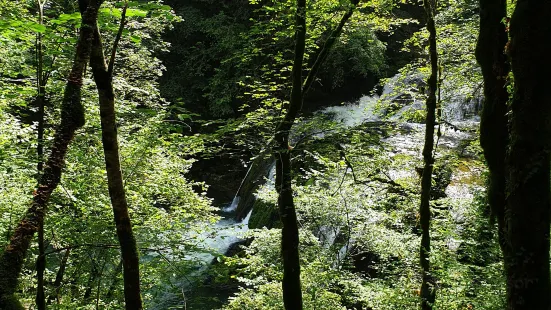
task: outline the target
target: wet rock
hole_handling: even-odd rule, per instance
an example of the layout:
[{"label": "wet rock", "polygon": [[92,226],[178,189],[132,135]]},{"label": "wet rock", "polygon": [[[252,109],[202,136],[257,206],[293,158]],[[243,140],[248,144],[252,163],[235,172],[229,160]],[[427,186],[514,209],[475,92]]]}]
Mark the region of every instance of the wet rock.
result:
[{"label": "wet rock", "polygon": [[[255,194],[260,187],[261,186],[266,183],[266,178],[271,169],[273,168],[274,162],[271,156],[266,156],[264,157],[260,157],[254,160],[249,169],[240,186],[236,196],[239,197],[239,201],[237,205],[235,218],[239,221],[243,220],[252,209],[256,198]],[[237,178],[234,182],[238,183]]]},{"label": "wet rock", "polygon": [[257,199],[254,203],[251,216],[248,225],[250,229],[260,229],[264,227],[269,229],[276,228],[281,228],[281,224],[278,210],[277,206],[273,203],[266,201],[262,199]]},{"label": "wet rock", "polygon": [[[232,257],[241,256],[244,252],[244,248],[250,245],[253,239],[254,238],[246,238],[248,239],[240,240],[234,243],[228,248],[224,254],[224,256],[228,257]],[[212,264],[216,264],[217,260],[216,260],[212,262],[214,263]]]},{"label": "wet rock", "polygon": [[433,179],[435,182],[434,186],[431,189],[431,200],[433,200],[447,197],[446,193],[446,189],[452,180],[452,176],[453,170],[451,165],[445,162],[435,166],[433,172]]}]

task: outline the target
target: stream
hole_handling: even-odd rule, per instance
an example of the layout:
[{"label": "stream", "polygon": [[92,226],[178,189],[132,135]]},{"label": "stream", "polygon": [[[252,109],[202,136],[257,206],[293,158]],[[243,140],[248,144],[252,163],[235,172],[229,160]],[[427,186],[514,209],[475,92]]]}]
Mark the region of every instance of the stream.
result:
[{"label": "stream", "polygon": [[[421,77],[413,76],[403,79],[397,75],[386,84],[381,94],[365,96],[356,102],[326,108],[318,112],[327,115],[344,128],[351,128],[365,123],[386,122],[393,123],[401,129],[384,139],[385,145],[391,146],[386,150],[390,159],[400,154],[405,154],[422,158],[422,150],[425,125],[407,119],[412,115],[419,113],[424,109],[424,97],[414,93],[423,82]],[[275,169],[273,161],[269,159],[251,164],[247,175],[231,204],[222,207],[220,213],[221,219],[213,225],[214,232],[199,237],[203,240],[203,245],[211,249],[214,253],[191,253],[190,258],[198,259],[204,263],[204,267],[194,272],[194,276],[204,280],[206,276],[202,277],[216,258],[216,254],[225,255],[237,244],[243,241],[244,234],[248,231],[249,220],[253,211],[252,205],[256,191],[262,186],[273,188]],[[446,121],[440,123],[442,135],[437,141],[438,149],[461,151],[463,143],[474,139],[479,120],[478,113],[481,98],[469,99],[461,96],[451,100],[449,95],[447,103],[442,110],[442,119]],[[445,195],[449,198],[459,201],[472,199],[472,184],[467,181],[479,175],[482,170],[465,165],[453,171],[449,185],[445,189]],[[397,179],[415,175],[415,169],[390,171],[390,178]],[[459,207],[450,212],[455,221],[460,225],[465,211]],[[398,107],[391,111],[379,102],[398,103]],[[319,239],[336,239],[331,233],[319,232]],[[223,299],[230,296],[210,291],[207,295]],[[449,247],[456,249],[459,245],[453,240],[449,240]],[[345,256],[349,248],[342,248],[339,255]],[[203,292],[190,290],[190,294],[206,295]],[[255,186],[246,186],[253,182]],[[254,169],[255,164],[261,166]],[[317,138],[323,138],[322,133]],[[246,196],[243,200],[241,196]]]}]

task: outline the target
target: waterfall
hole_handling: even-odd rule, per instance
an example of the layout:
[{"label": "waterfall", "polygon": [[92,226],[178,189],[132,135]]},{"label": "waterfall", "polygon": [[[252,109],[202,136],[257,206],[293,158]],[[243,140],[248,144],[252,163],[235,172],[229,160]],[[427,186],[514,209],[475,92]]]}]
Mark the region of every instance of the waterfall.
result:
[{"label": "waterfall", "polygon": [[[325,108],[319,112],[331,116],[332,120],[347,128],[354,127],[366,122],[373,122],[387,120],[394,122],[407,121],[407,116],[419,111],[425,111],[425,99],[424,88],[426,84],[421,74],[410,74],[405,76],[398,74],[387,81],[380,96],[375,94],[364,96],[354,103],[345,103],[344,105]],[[441,93],[442,109],[442,117],[445,122],[474,123],[479,121],[479,113],[482,97],[476,91],[466,87],[457,90],[444,82]]]},{"label": "waterfall", "polygon": [[[318,112],[318,115],[323,114],[325,119],[329,118],[343,128],[352,128],[367,123],[377,123],[381,122],[392,123],[396,128],[407,129],[394,131],[391,135],[381,140],[387,145],[385,149],[390,158],[400,154],[405,154],[420,158],[425,125],[411,121],[409,115],[425,110],[425,99],[423,89],[425,84],[423,76],[413,74],[404,77],[398,74],[387,81],[380,95],[367,95],[354,102],[346,103],[340,106],[328,107]],[[198,262],[198,267],[181,279],[181,285],[186,292],[195,289],[195,284],[206,280],[207,272],[217,255],[223,255],[236,248],[236,244],[241,244],[244,235],[249,229],[248,225],[253,213],[252,209],[259,189],[274,191],[275,185],[275,165],[272,156],[256,157],[249,167],[244,180],[234,180],[241,183],[231,203],[220,208],[221,219],[213,224],[205,223],[207,232],[191,237],[199,241],[206,251],[190,253],[185,256],[186,260]],[[439,147],[457,148],[463,141],[472,137],[472,132],[457,130],[464,122],[466,128],[470,128],[479,120],[477,115],[480,105],[480,98],[466,96],[471,90],[462,90],[458,96],[450,96],[445,88],[442,92],[443,104],[443,118],[449,123],[443,123],[443,135],[439,141]],[[327,250],[334,246],[336,259],[333,267],[339,267],[354,248],[355,242],[353,234],[349,236],[339,227],[329,224],[320,228],[314,233]],[[462,175],[454,175],[452,184],[446,189],[447,196],[454,199],[463,199],[470,194],[467,187],[461,187],[459,180]],[[411,171],[388,171],[388,176],[393,180],[415,176],[415,171],[412,166]],[[465,214],[462,210],[452,211],[452,215],[456,221],[461,221]],[[450,249],[457,249],[459,244],[451,238],[448,242]],[[313,134],[307,137],[323,139],[327,131],[321,134]],[[277,221],[277,209],[267,221]],[[375,216],[370,216],[370,224],[381,220]],[[344,234],[348,239],[343,244],[338,241]],[[256,220],[254,216],[251,222],[253,228]],[[320,125],[312,130],[325,129]],[[195,278],[197,282],[191,282],[189,278]],[[302,122],[307,125],[309,119]],[[371,204],[366,200],[361,203]],[[300,123],[295,128],[302,127]]]},{"label": "waterfall", "polygon": [[[355,127],[367,122],[379,122],[385,120],[405,126],[410,129],[396,134],[382,140],[390,146],[388,152],[391,157],[400,153],[404,153],[420,157],[420,147],[423,137],[424,125],[416,123],[400,122],[401,117],[409,112],[424,109],[424,103],[423,94],[415,93],[424,83],[420,77],[414,75],[404,78],[398,75],[391,79],[384,88],[381,96],[375,95],[364,96],[356,102],[326,108],[318,112],[326,115],[345,128]],[[268,190],[273,190],[275,186],[275,165],[271,157],[258,157],[253,161],[232,202],[221,209],[223,218],[213,226],[214,233],[201,235],[204,246],[219,254],[224,254],[234,244],[241,241],[241,237],[248,229],[248,225],[257,191],[263,184]],[[477,111],[478,99],[455,98],[444,105],[443,114],[449,121],[466,122],[477,122],[477,116],[473,114]],[[439,142],[441,146],[452,148],[457,147],[461,141],[469,137],[469,133],[458,132],[453,128],[443,128],[444,133]],[[327,247],[332,246],[339,232],[334,227],[321,227],[317,234],[320,239]],[[189,258],[198,259],[206,263],[211,262],[215,255],[206,253],[189,254]],[[349,249],[350,245],[341,247],[338,255],[340,260]],[[395,178],[404,177],[402,171],[390,171],[390,177]],[[385,104],[396,104],[400,107],[392,113]]]},{"label": "waterfall", "polygon": [[235,196],[234,201],[237,201],[235,209],[235,219],[239,221],[243,220],[251,210],[256,198],[255,194],[260,187],[265,184],[266,177],[269,176],[270,172],[275,166],[274,160],[269,156],[260,156],[254,159],[245,177],[242,181],[239,189]]},{"label": "waterfall", "polygon": [[377,121],[381,119],[376,110],[379,99],[379,96],[375,95],[373,96],[365,96],[355,103],[350,103],[340,106],[327,107],[320,112],[322,113],[331,116],[333,120],[339,123],[346,128],[358,126],[367,121]]},{"label": "waterfall", "polygon": [[225,213],[230,213],[234,212],[237,208],[239,204],[240,198],[237,194],[236,194],[233,199],[230,205],[227,206],[222,208],[222,211]]}]

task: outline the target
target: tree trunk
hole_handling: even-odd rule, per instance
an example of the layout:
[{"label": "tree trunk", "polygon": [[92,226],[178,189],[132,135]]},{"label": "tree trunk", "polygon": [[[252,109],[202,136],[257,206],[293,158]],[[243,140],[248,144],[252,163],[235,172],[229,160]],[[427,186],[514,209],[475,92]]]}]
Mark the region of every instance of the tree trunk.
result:
[{"label": "tree trunk", "polygon": [[515,81],[515,89],[512,106],[510,145],[506,163],[507,167],[507,202],[505,212],[506,236],[511,252],[508,259],[506,257],[508,295],[507,300],[508,310],[550,310],[550,286],[549,242],[550,219],[550,189],[551,107],[551,61],[549,57],[551,53],[551,2],[538,0],[518,0],[511,20],[510,31],[511,38],[510,49],[511,63]]},{"label": "tree trunk", "polygon": [[[44,138],[45,104],[45,81],[43,73],[43,53],[42,34],[38,32],[36,45],[37,51],[37,93],[38,112],[37,145],[37,155],[38,159],[37,168],[37,179],[40,184],[40,178],[43,171]],[[46,266],[46,262],[44,240],[44,223],[43,219],[39,222],[38,233],[38,243],[39,253],[36,264],[37,278],[37,289],[35,301],[38,310],[45,310],[46,308],[44,288],[44,274]],[[43,26],[43,14],[44,4],[41,0],[37,0],[37,4],[39,15],[39,24]]]},{"label": "tree trunk", "polygon": [[[124,290],[126,309],[133,310],[143,309],[140,289],[139,264],[139,256],[128,211],[128,204],[126,199],[121,168],[116,124],[115,99],[112,81],[112,69],[115,52],[113,52],[109,65],[106,63],[103,51],[103,46],[99,30],[95,24],[94,33],[94,41],[90,63],[96,85],[98,90],[102,132],[102,140],[105,158],[109,193],[112,205],[117,234],[121,248],[123,267]],[[116,40],[118,42],[124,24],[125,8],[123,12],[120,30]],[[115,42],[114,51],[117,43]]]},{"label": "tree trunk", "polygon": [[481,117],[480,130],[480,140],[489,170],[488,201],[492,214],[492,218],[497,219],[498,227],[498,238],[504,257],[509,257],[510,250],[505,238],[506,173],[505,168],[505,162],[508,140],[508,128],[507,111],[508,93],[506,87],[510,66],[505,51],[508,38],[505,25],[503,21],[507,13],[507,0],[480,0],[480,29],[476,51],[476,58],[482,70],[484,81],[484,104]]},{"label": "tree trunk", "polygon": [[282,284],[284,305],[286,310],[303,310],[300,274],[299,247],[299,232],[296,212],[293,198],[291,168],[291,158],[289,142],[289,134],[293,124],[302,105],[303,96],[302,91],[302,68],[305,50],[306,30],[306,0],[297,0],[295,40],[295,52],[292,75],[292,88],[288,111],[281,123],[276,127],[275,142],[276,177],[275,184],[278,195],[278,204],[282,225],[282,239],[281,248],[284,271]]},{"label": "tree trunk", "polygon": [[340,21],[337,27],[331,33],[317,57],[305,81],[303,88],[303,97],[308,91],[313,83],[320,68],[323,63],[326,59],[332,47],[342,32],[345,25],[350,18],[353,14],[359,1],[360,0],[351,0],[351,5],[347,12],[343,16]]},{"label": "tree trunk", "polygon": [[56,276],[53,287],[54,287],[55,293],[54,295],[50,295],[48,299],[48,304],[52,304],[50,303],[55,299],[59,304],[59,299],[61,288],[62,282],[63,284],[63,279],[65,272],[69,256],[70,256],[71,249],[69,247],[65,252],[65,253],[60,264],[60,266],[56,275]]},{"label": "tree trunk", "polygon": [[426,112],[427,110],[425,138],[423,152],[424,166],[421,185],[420,221],[422,233],[420,252],[420,262],[422,269],[422,283],[420,292],[421,298],[421,309],[426,310],[432,310],[435,299],[435,281],[430,272],[430,229],[431,215],[430,204],[432,175],[434,160],[433,156],[435,127],[436,123],[435,119],[437,102],[436,96],[438,85],[438,58],[436,42],[436,30],[434,18],[434,7],[431,0],[424,0],[424,5],[427,16],[427,28],[429,32],[429,49],[431,69],[431,74],[428,80],[429,93],[426,102]]},{"label": "tree trunk", "polygon": [[302,69],[305,51],[306,29],[306,0],[297,0],[295,47],[295,55],[292,74],[292,88],[289,107],[285,116],[276,129],[274,154],[276,161],[276,177],[275,184],[278,195],[278,204],[282,225],[282,252],[284,271],[284,276],[282,284],[284,305],[286,310],[299,310],[303,308],[300,275],[299,246],[299,232],[297,218],[292,189],[291,148],[289,142],[289,136],[294,122],[302,106],[304,96],[311,86],[320,68],[332,47],[341,33],[344,26],[355,10],[358,0],[351,0],[352,5],[342,18],[338,26],[332,32],[319,53],[306,79],[303,84]]},{"label": "tree trunk", "polygon": [[35,301],[36,302],[37,310],[46,310],[46,304],[44,288],[44,274],[46,267],[45,247],[44,242],[44,223],[43,219],[39,222],[38,233],[38,244],[39,252],[38,257],[36,262],[37,280],[37,289]]},{"label": "tree trunk", "polygon": [[84,69],[89,59],[93,35],[93,26],[96,22],[99,8],[103,0],[91,0],[82,19],[82,25],[76,51],[76,55],[67,83],[61,108],[61,122],[55,133],[51,153],[47,161],[32,203],[25,215],[15,230],[8,245],[0,258],[0,309],[23,309],[15,294],[18,278],[24,259],[32,238],[37,231],[44,217],[47,203],[51,194],[60,181],[65,158],[69,145],[78,129],[84,125],[84,108],[81,102],[81,91]]},{"label": "tree trunk", "polygon": [[[43,50],[44,48],[42,40],[42,33],[37,33],[37,42],[36,46],[37,50],[37,94],[38,116],[37,141],[37,153],[38,161],[37,165],[38,177],[39,179],[43,170],[44,160],[44,139],[45,105],[46,99],[45,97],[46,79],[44,75],[44,61]],[[39,24],[43,26],[43,17],[44,3],[39,0],[37,0],[39,15]]]}]

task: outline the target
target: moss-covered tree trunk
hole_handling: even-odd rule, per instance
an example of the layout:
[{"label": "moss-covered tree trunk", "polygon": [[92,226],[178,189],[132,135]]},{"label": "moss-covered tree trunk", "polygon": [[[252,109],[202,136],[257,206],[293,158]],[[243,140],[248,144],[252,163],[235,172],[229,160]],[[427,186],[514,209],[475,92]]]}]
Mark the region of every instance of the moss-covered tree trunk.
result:
[{"label": "moss-covered tree trunk", "polygon": [[505,213],[506,239],[511,251],[506,259],[508,296],[507,300],[508,310],[549,310],[551,305],[549,249],[550,213],[550,195],[551,106],[551,1],[535,0],[518,0],[511,20],[510,31],[511,40],[509,48],[515,87],[511,109],[509,153],[506,160],[507,174],[507,197]]},{"label": "moss-covered tree trunk", "polygon": [[53,191],[60,182],[63,167],[69,144],[73,139],[76,131],[85,124],[84,109],[81,102],[81,90],[84,71],[90,55],[94,26],[96,22],[99,8],[103,0],[91,0],[82,18],[82,25],[77,45],[75,58],[67,82],[61,108],[61,121],[55,133],[52,148],[31,205],[15,230],[0,259],[0,310],[23,309],[15,294],[18,277],[21,271],[24,259],[32,238],[37,231],[45,216],[46,206]]},{"label": "moss-covered tree trunk", "polygon": [[116,230],[121,249],[123,268],[125,307],[129,310],[139,310],[143,308],[140,290],[139,255],[131,224],[125,192],[121,167],[117,132],[115,106],[115,97],[113,85],[113,63],[118,41],[122,32],[125,20],[126,6],[123,11],[120,30],[116,38],[109,64],[105,61],[102,39],[97,26],[95,24],[94,38],[90,63],[98,92],[102,133],[102,141],[104,152],[108,184],[108,189],[113,209]]},{"label": "moss-covered tree trunk", "polygon": [[[45,94],[46,83],[44,73],[43,75],[44,63],[43,50],[42,33],[38,33],[36,42],[37,72],[37,97],[36,101],[38,106],[37,148],[37,156],[38,160],[37,167],[37,177],[39,183],[43,171],[44,161],[44,141],[45,103],[46,99]],[[42,218],[39,224],[38,231],[38,242],[39,254],[36,262],[37,280],[37,289],[35,301],[38,310],[45,310],[46,308],[44,285],[44,275],[46,267],[46,263],[44,237],[44,222]],[[39,17],[37,22],[41,25],[43,25],[44,17],[44,7],[45,1],[37,0],[37,5]]]},{"label": "moss-covered tree trunk", "polygon": [[284,272],[282,284],[284,305],[286,310],[303,310],[300,274],[299,247],[299,232],[296,212],[293,197],[291,167],[291,149],[289,143],[290,131],[301,107],[303,99],[302,86],[303,80],[302,69],[305,50],[306,30],[306,0],[297,0],[295,32],[295,51],[292,75],[292,90],[288,109],[284,118],[276,129],[274,154],[276,162],[276,171],[275,184],[278,195],[278,206],[282,223],[282,239],[281,248]]},{"label": "moss-covered tree trunk", "polygon": [[420,262],[422,269],[422,281],[420,293],[421,297],[421,309],[426,310],[431,310],[435,300],[435,280],[431,274],[430,265],[430,230],[431,214],[430,205],[432,176],[434,160],[433,156],[434,144],[434,137],[436,121],[436,115],[438,79],[438,58],[436,40],[436,30],[434,18],[435,9],[432,0],[424,0],[424,5],[427,16],[427,28],[429,32],[429,50],[431,70],[431,74],[428,80],[429,93],[426,102],[426,112],[427,110],[425,138],[423,152],[424,166],[421,184],[420,221],[422,234],[421,238],[420,255]]},{"label": "moss-covered tree trunk", "polygon": [[498,221],[498,240],[505,257],[509,257],[509,247],[505,239],[505,222],[506,180],[505,162],[508,140],[508,127],[507,111],[508,93],[506,85],[510,67],[505,50],[508,38],[504,21],[507,13],[507,0],[480,0],[480,29],[476,51],[476,58],[482,70],[484,81],[484,104],[481,117],[480,130],[480,141],[489,170],[488,201],[493,217]]}]

